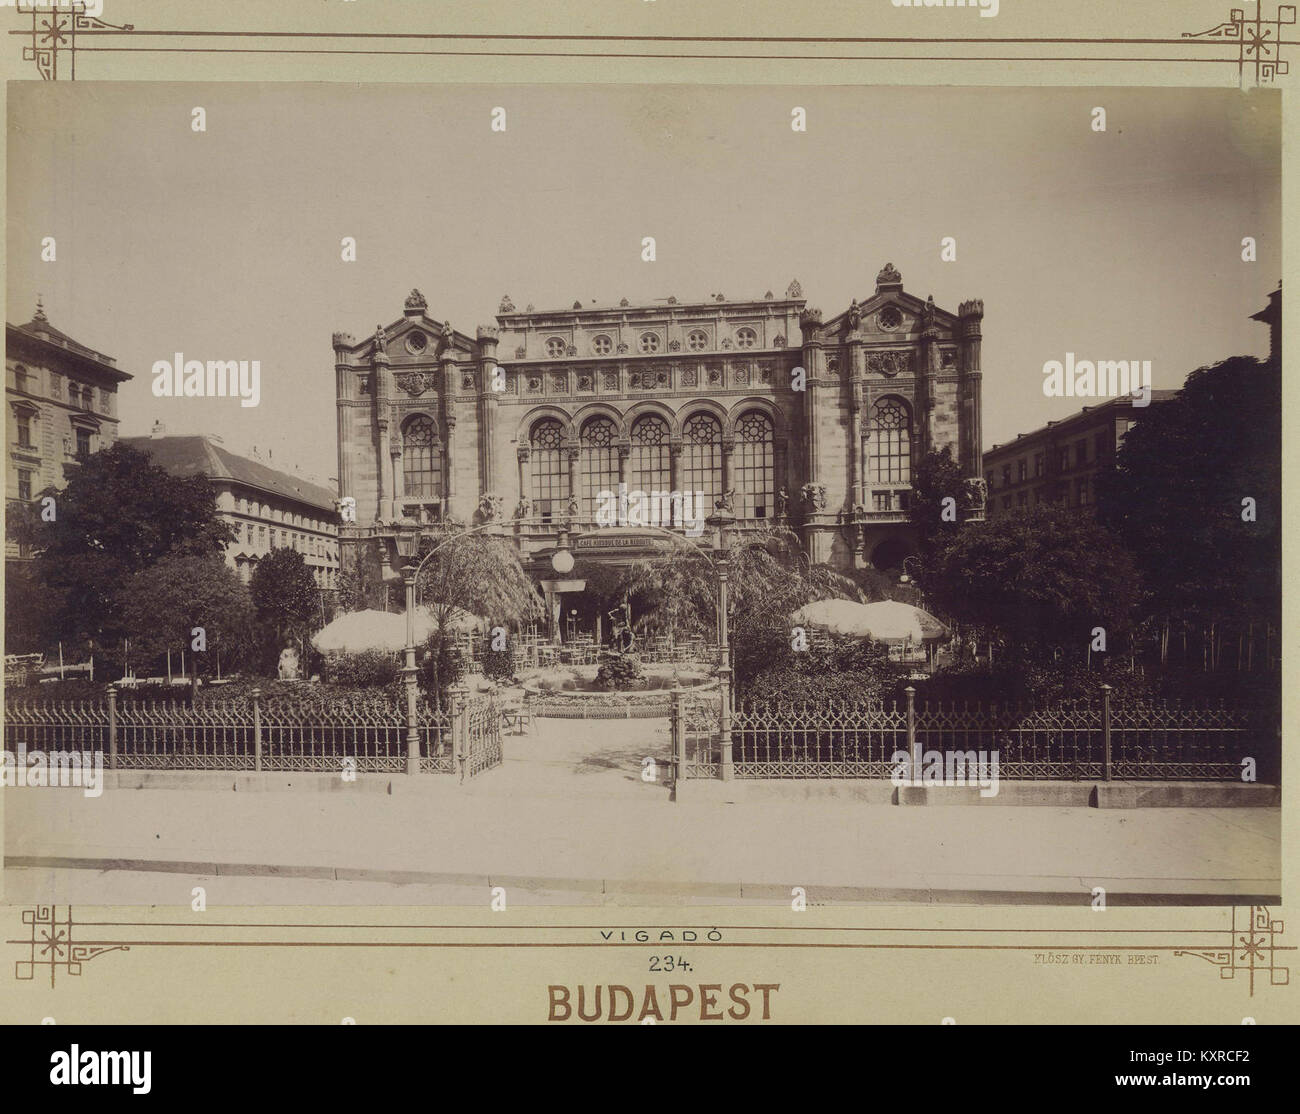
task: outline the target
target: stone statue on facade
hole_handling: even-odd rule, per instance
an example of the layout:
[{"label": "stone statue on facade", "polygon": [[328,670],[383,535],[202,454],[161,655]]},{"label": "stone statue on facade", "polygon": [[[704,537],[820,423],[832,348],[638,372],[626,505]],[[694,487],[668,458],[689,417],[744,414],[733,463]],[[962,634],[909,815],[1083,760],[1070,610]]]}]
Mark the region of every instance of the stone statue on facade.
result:
[{"label": "stone statue on facade", "polygon": [[855,299],[853,299],[849,308],[847,317],[848,325],[850,330],[857,330],[860,326],[862,314],[859,305]]},{"label": "stone statue on facade", "polygon": [[517,502],[514,512],[514,519],[519,520],[530,518],[532,513],[531,502],[529,498],[525,496]]},{"label": "stone statue on facade", "polygon": [[965,481],[967,504],[969,510],[974,514],[982,514],[985,510],[987,499],[987,483],[983,477],[967,477]]},{"label": "stone statue on facade", "polygon": [[786,516],[788,512],[789,497],[787,492],[783,487],[776,492],[775,507],[776,514],[778,518],[782,518]]},{"label": "stone statue on facade", "polygon": [[478,505],[478,510],[481,518],[484,523],[495,521],[501,519],[503,499],[500,495],[493,493],[485,493],[481,498]]}]

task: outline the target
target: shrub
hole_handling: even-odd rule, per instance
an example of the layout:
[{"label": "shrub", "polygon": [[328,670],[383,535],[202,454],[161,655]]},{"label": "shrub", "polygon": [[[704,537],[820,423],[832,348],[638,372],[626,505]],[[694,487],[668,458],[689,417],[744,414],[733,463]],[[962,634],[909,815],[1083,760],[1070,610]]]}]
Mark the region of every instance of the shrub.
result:
[{"label": "shrub", "polygon": [[458,682],[467,671],[467,665],[461,651],[450,638],[442,637],[435,631],[426,643],[420,655],[417,682],[421,690],[430,701],[439,707],[444,703],[447,690]]},{"label": "shrub", "polygon": [[400,662],[398,656],[389,651],[371,650],[355,653],[343,653],[328,656],[325,661],[324,678],[328,683],[363,688],[381,688],[389,685],[400,678]]},{"label": "shrub", "polygon": [[598,670],[595,682],[597,687],[607,690],[631,688],[644,683],[644,671],[639,658],[633,654],[608,653],[604,658]]},{"label": "shrub", "polygon": [[494,650],[489,646],[484,649],[482,661],[483,673],[486,679],[505,682],[514,680],[513,655],[509,649],[501,650]]}]

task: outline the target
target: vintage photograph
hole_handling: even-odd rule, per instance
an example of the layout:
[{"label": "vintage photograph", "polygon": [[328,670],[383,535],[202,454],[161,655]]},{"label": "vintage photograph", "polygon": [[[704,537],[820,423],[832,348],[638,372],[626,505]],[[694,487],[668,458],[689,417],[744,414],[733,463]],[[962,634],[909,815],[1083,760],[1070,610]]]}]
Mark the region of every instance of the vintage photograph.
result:
[{"label": "vintage photograph", "polygon": [[1281,94],[1271,89],[682,86],[80,82],[8,88],[4,679],[4,888],[9,903],[441,906],[846,904],[1253,906],[1281,902]]}]

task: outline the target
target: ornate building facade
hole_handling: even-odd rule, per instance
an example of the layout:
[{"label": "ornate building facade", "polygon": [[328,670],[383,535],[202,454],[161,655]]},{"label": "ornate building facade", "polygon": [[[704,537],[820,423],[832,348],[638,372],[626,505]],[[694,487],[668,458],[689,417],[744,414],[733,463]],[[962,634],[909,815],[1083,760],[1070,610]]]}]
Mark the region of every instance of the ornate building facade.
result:
[{"label": "ornate building facade", "polygon": [[892,263],[878,273],[874,291],[830,318],[808,305],[797,280],[781,296],[734,302],[718,294],[703,302],[599,305],[540,311],[502,300],[494,323],[470,335],[431,315],[424,296],[412,290],[401,318],[359,341],[346,333],[334,334],[339,493],[347,508],[340,534],[345,569],[351,549],[387,543],[402,523],[499,521],[541,578],[564,529],[583,555],[626,560],[627,545],[602,546],[596,514],[601,492],[619,490],[696,492],[709,510],[727,493],[740,530],[784,524],[799,532],[809,559],[846,570],[867,565],[894,569],[912,549],[907,507],[915,468],[927,451],[950,446],[965,475],[981,487],[981,301],[964,302],[954,314],[908,292]]},{"label": "ornate building facade", "polygon": [[[81,344],[51,324],[39,302],[33,320],[23,325],[6,324],[6,419],[7,443],[6,500],[27,503],[47,490],[61,490],[89,454],[111,447],[118,437],[118,387],[133,377],[117,367],[115,359]],[[6,559],[24,559],[28,557],[14,541],[6,539]]]}]

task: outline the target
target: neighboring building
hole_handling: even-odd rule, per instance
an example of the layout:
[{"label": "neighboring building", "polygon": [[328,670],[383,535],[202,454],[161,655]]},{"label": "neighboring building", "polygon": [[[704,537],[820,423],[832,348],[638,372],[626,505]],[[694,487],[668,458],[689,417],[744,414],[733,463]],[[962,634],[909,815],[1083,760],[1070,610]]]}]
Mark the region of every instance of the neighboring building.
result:
[{"label": "neighboring building", "polygon": [[1176,395],[1174,390],[1153,390],[1149,407],[1135,407],[1128,395],[1083,408],[1080,412],[1029,433],[1018,435],[1014,441],[985,450],[983,463],[989,518],[1018,514],[1050,502],[1087,514],[1095,513],[1098,474],[1114,468],[1116,455],[1125,434],[1144,414]]},{"label": "neighboring building", "polygon": [[1277,289],[1270,294],[1268,305],[1263,309],[1251,316],[1253,320],[1259,321],[1267,325],[1270,331],[1270,362],[1280,365],[1281,346],[1282,306],[1281,300],[1282,292],[1282,286],[1280,281]]},{"label": "neighboring building", "polygon": [[[6,379],[7,501],[29,502],[47,489],[62,489],[85,457],[116,442],[119,422],[117,399],[118,386],[133,377],[116,367],[116,360],[76,341],[51,325],[39,301],[34,318],[25,325],[6,324]],[[6,558],[26,557],[13,542],[6,541]]]},{"label": "neighboring building", "polygon": [[331,490],[227,450],[215,435],[168,436],[158,422],[151,437],[122,438],[125,444],[152,457],[154,463],[176,476],[205,475],[215,488],[219,516],[236,528],[238,536],[227,548],[226,561],[247,584],[258,561],[274,548],[292,548],[300,551],[320,590],[336,591],[339,565],[336,501]]},{"label": "neighboring building", "polygon": [[732,489],[738,529],[787,522],[800,531],[810,558],[846,570],[867,565],[895,569],[914,546],[907,516],[914,470],[925,452],[947,445],[975,485],[980,474],[981,301],[964,302],[955,315],[903,290],[902,276],[887,264],[868,297],[827,320],[807,304],[797,281],[780,297],[737,302],[718,294],[704,302],[594,305],[539,312],[502,300],[495,323],[468,335],[429,315],[424,297],[412,290],[400,319],[360,341],[342,332],[333,337],[337,407],[340,497],[355,500],[356,523],[340,527],[345,567],[351,549],[382,546],[381,560],[391,563],[390,540],[401,523],[502,520],[538,579],[547,576],[561,528],[578,533],[573,547],[583,556],[617,562],[635,556],[634,538],[594,534],[597,494],[626,483],[631,490],[699,492],[711,514],[715,498]]}]

